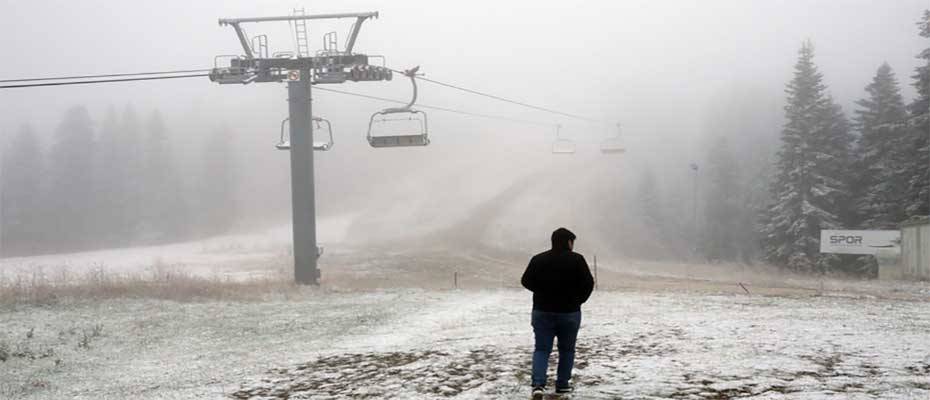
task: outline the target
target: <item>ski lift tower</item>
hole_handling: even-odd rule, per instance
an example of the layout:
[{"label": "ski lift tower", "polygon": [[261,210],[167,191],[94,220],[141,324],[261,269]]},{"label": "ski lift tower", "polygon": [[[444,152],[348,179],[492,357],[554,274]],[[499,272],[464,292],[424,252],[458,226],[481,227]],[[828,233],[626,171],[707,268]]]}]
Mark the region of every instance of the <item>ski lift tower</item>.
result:
[{"label": "ski lift tower", "polygon": [[[364,21],[378,17],[378,12],[308,15],[296,13],[290,16],[220,19],[219,26],[232,26],[243,49],[244,55],[218,56],[215,61],[215,67],[210,74],[210,80],[222,84],[242,84],[286,81],[288,90],[293,237],[294,269],[295,281],[299,284],[318,284],[320,275],[317,265],[317,260],[321,253],[316,241],[314,173],[311,98],[311,87],[315,84],[338,84],[348,81],[378,81],[391,79],[391,71],[383,67],[368,65],[368,55],[354,53],[353,49],[361,27]],[[295,33],[299,43],[306,47],[307,21],[323,19],[355,19],[346,42],[345,49],[341,51],[329,44],[325,50],[312,57],[307,49],[298,47],[297,52],[280,52],[269,56],[267,36],[261,35],[248,39],[242,25],[250,23],[273,22],[292,22],[296,29]],[[335,42],[335,33],[327,33],[328,42]],[[228,66],[218,66],[221,61],[228,61]]]}]

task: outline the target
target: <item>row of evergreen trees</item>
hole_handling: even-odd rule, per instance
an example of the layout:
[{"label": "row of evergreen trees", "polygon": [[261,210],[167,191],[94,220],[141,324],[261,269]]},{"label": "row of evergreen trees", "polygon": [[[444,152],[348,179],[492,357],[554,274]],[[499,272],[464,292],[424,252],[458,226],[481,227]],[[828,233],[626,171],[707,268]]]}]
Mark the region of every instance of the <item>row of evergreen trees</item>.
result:
[{"label": "row of evergreen trees", "polygon": [[[857,261],[832,254],[819,254],[820,229],[894,229],[910,218],[927,215],[930,210],[929,142],[930,128],[930,47],[917,55],[925,62],[913,76],[918,97],[906,106],[897,79],[891,67],[886,63],[880,66],[871,82],[865,88],[866,96],[858,101],[852,120],[847,119],[842,109],[831,96],[815,63],[813,45],[807,41],[801,47],[793,78],[787,85],[786,122],[781,133],[781,143],[770,188],[770,203],[760,213],[762,247],[765,259],[772,263],[805,272],[819,272],[856,269]],[[930,10],[927,10],[919,24],[921,36],[930,38]]]},{"label": "row of evergreen trees", "polygon": [[184,169],[160,114],[156,111],[142,122],[133,108],[127,106],[121,115],[111,107],[98,130],[86,108],[78,106],[68,110],[52,136],[52,143],[44,149],[39,136],[28,126],[24,126],[3,148],[0,176],[0,248],[3,256],[158,243],[220,232],[228,229],[235,218],[233,163],[230,145],[231,135],[217,129],[202,151],[190,171]]},{"label": "row of evergreen trees", "polygon": [[[645,225],[671,249],[689,249],[676,256],[690,256],[712,261],[752,262],[758,260],[804,272],[838,272],[875,275],[874,258],[819,254],[820,229],[897,229],[902,222],[930,214],[930,82],[930,47],[916,55],[923,63],[912,76],[917,95],[909,104],[902,96],[896,75],[886,62],[879,66],[849,118],[831,95],[814,61],[814,46],[809,41],[802,44],[791,81],[787,83],[783,125],[779,136],[775,115],[766,104],[758,104],[764,93],[747,91],[730,94],[734,98],[715,99],[707,132],[711,133],[700,168],[691,170],[694,187],[675,185],[665,197],[656,183],[656,174],[646,167],[640,179],[638,204]],[[930,39],[930,9],[918,23],[920,36]]]}]

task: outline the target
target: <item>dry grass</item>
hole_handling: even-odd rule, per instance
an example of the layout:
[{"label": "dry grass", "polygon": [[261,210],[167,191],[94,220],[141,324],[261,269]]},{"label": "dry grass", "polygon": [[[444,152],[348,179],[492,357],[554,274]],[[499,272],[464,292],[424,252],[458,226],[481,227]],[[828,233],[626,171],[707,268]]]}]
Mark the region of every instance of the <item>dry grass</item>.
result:
[{"label": "dry grass", "polygon": [[182,266],[167,266],[156,260],[148,271],[136,273],[117,273],[107,270],[103,265],[81,274],[75,274],[63,269],[48,275],[41,267],[31,272],[12,275],[0,275],[0,307],[23,305],[50,305],[66,301],[87,300],[101,300],[119,298],[149,298],[184,302],[212,300],[240,300],[249,301],[266,299],[270,295],[281,295],[287,297],[298,293],[302,290],[293,282],[293,278],[282,270],[274,270],[265,275],[240,279],[220,275],[204,276],[185,272]]}]

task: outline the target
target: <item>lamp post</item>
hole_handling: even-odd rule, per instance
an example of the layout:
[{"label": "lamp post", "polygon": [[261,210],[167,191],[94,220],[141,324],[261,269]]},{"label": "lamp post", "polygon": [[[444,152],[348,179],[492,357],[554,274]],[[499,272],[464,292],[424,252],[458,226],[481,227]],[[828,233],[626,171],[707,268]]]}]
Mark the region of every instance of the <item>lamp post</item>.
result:
[{"label": "lamp post", "polygon": [[692,253],[692,258],[696,260],[698,251],[698,221],[697,217],[698,201],[699,166],[696,162],[692,162],[689,166],[693,172],[692,185],[693,192],[692,195],[692,228],[691,226],[693,244]]}]

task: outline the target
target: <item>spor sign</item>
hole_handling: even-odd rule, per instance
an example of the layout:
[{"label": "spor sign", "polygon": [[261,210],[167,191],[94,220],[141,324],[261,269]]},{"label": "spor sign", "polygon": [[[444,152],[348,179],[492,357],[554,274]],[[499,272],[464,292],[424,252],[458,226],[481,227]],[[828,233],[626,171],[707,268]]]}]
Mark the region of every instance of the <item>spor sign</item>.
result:
[{"label": "spor sign", "polygon": [[876,254],[878,250],[898,247],[900,242],[900,231],[896,230],[821,230],[820,245],[820,253],[827,253],[852,254]]}]

